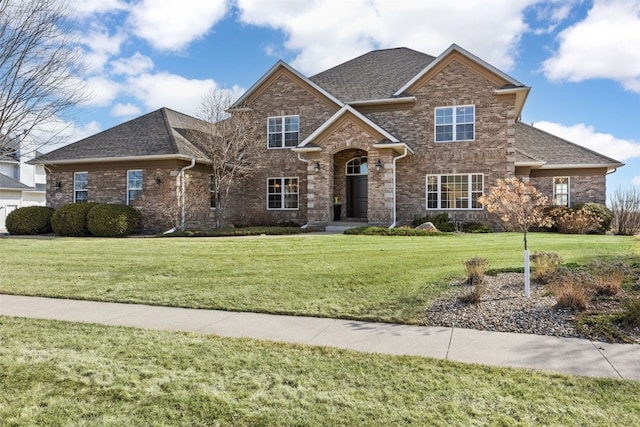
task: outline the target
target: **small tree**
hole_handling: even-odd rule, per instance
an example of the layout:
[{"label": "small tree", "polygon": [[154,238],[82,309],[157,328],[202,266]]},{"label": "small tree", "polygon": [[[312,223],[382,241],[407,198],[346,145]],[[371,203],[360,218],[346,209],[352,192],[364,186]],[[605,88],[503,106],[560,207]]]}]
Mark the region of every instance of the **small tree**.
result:
[{"label": "small tree", "polygon": [[634,235],[640,232],[640,186],[632,186],[625,189],[618,187],[611,200],[611,208],[613,215],[612,228],[615,234],[624,235]]},{"label": "small tree", "polygon": [[497,214],[501,221],[513,228],[523,232],[525,269],[525,296],[530,297],[530,279],[529,256],[527,237],[527,233],[532,226],[548,227],[552,225],[551,219],[543,213],[543,208],[548,204],[548,198],[542,194],[530,183],[521,181],[517,178],[509,178],[504,180],[498,180],[496,186],[491,187],[489,194],[481,196],[479,200],[485,207],[488,212]]},{"label": "small tree", "polygon": [[233,103],[233,96],[229,90],[221,89],[210,90],[203,98],[197,117],[207,123],[207,128],[200,132],[191,132],[190,139],[195,141],[209,162],[211,174],[211,198],[216,228],[220,228],[223,225],[228,204],[230,190],[239,181],[253,174],[259,163],[260,158],[258,154],[265,141],[255,137],[255,124],[250,110],[243,108],[230,109]]}]

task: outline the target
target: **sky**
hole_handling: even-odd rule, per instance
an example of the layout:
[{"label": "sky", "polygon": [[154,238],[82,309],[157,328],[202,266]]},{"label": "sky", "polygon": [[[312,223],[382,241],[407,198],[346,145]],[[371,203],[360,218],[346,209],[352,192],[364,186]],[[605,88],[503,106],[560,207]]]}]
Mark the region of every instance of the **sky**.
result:
[{"label": "sky", "polygon": [[436,56],[455,43],[532,88],[522,114],[523,121],[627,164],[607,177],[608,193],[640,184],[640,0],[458,0],[454,2],[427,0],[85,0],[72,2],[71,16],[78,35],[86,72],[84,83],[92,96],[62,123],[66,142],[73,142],[164,106],[191,115],[196,115],[203,95],[211,89],[231,90],[238,97],[281,59],[307,77],[374,49],[406,47]]}]

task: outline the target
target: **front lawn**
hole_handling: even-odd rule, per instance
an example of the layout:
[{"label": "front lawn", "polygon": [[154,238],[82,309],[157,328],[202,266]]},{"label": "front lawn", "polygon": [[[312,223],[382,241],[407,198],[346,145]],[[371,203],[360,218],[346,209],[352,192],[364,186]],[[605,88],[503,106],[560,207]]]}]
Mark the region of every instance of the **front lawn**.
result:
[{"label": "front lawn", "polygon": [[63,322],[0,317],[0,426],[72,425],[77,426],[174,425],[197,426],[283,426],[287,425],[324,426],[389,426],[404,425],[437,426],[499,425],[630,426],[640,423],[640,383],[607,379],[592,379],[471,365],[421,358],[356,353],[350,351],[183,333],[164,332]]},{"label": "front lawn", "polygon": [[[507,233],[414,237],[384,236],[311,235],[276,237],[206,238],[137,238],[115,239],[87,238],[1,238],[2,267],[0,271],[0,292],[5,293],[153,304],[161,305],[248,311],[406,323],[419,323],[425,308],[445,291],[449,282],[464,275],[463,260],[479,255],[489,260],[491,269],[522,269],[522,235]],[[550,251],[559,253],[566,263],[586,264],[594,258],[622,260],[629,263],[640,258],[640,237],[539,233],[529,235],[530,251]]]}]

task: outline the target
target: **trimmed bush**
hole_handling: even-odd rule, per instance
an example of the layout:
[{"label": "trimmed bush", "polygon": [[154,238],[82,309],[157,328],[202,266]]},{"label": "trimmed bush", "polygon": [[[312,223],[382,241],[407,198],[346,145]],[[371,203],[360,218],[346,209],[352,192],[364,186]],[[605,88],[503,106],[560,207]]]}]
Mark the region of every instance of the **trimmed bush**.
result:
[{"label": "trimmed bush", "polygon": [[102,237],[123,237],[134,233],[138,228],[140,216],[139,212],[131,206],[119,204],[97,204],[90,209],[87,214],[87,229],[92,235]]},{"label": "trimmed bush", "polygon": [[89,235],[86,218],[90,209],[94,207],[97,203],[72,203],[63,206],[57,210],[56,210],[51,219],[51,224],[53,232],[61,236],[85,236]]},{"label": "trimmed bush", "polygon": [[41,206],[30,206],[17,209],[7,215],[5,225],[9,233],[13,235],[31,235],[46,234],[51,232],[51,218],[55,211],[53,208]]},{"label": "trimmed bush", "polygon": [[576,206],[575,209],[582,209],[591,213],[597,217],[600,221],[600,226],[598,229],[591,231],[594,233],[603,234],[610,230],[613,218],[613,212],[606,206],[602,204],[594,203],[584,203],[586,204]]},{"label": "trimmed bush", "polygon": [[558,207],[549,212],[556,225],[558,232],[566,234],[585,234],[595,232],[601,228],[601,224],[602,222],[598,215],[585,208],[575,209],[564,207]]}]

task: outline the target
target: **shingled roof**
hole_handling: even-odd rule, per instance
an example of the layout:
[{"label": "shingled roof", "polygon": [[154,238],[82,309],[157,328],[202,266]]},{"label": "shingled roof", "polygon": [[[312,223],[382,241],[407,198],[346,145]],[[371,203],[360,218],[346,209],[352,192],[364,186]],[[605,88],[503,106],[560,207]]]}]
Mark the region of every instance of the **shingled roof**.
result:
[{"label": "shingled roof", "polygon": [[26,185],[1,173],[0,174],[0,189],[5,190],[34,190],[34,188]]},{"label": "shingled roof", "polygon": [[48,153],[37,157],[32,163],[54,163],[58,161],[91,160],[114,158],[122,158],[160,156],[176,156],[193,157],[203,159],[204,155],[185,137],[185,130],[199,130],[206,129],[206,124],[196,118],[165,108],[157,110]]},{"label": "shingled roof", "polygon": [[590,167],[605,167],[612,169],[623,166],[623,163],[551,134],[527,124],[517,121],[515,136],[516,162],[533,162],[538,161],[544,163],[543,168]]},{"label": "shingled roof", "polygon": [[341,64],[308,78],[343,102],[350,102],[392,98],[393,94],[428,65],[435,57],[410,49],[402,47],[392,49],[376,50]]}]

